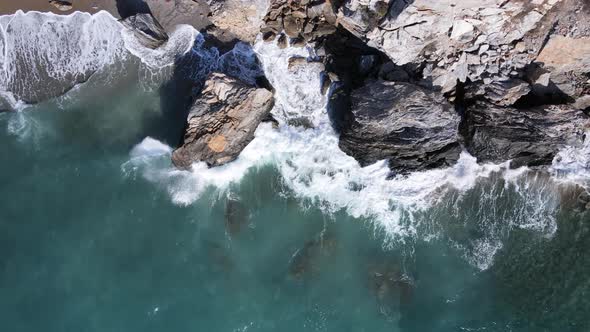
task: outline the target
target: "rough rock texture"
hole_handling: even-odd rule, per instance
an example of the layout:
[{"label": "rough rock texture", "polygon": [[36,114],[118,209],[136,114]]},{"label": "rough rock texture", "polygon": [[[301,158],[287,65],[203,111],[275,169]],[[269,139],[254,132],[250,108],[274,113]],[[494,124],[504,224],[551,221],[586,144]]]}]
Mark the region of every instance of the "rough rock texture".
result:
[{"label": "rough rock texture", "polygon": [[562,0],[542,0],[534,1],[514,0],[510,1],[500,0],[417,0],[413,1],[391,0],[389,10],[384,9],[386,1],[349,0],[339,9],[339,23],[353,33],[385,53],[399,66],[410,63],[423,65],[423,76],[432,80],[432,84],[448,91],[454,89],[457,81],[464,82],[468,80],[488,84],[492,82],[503,82],[515,77],[531,62],[542,47],[543,43],[553,24],[551,11]]},{"label": "rough rock texture", "polygon": [[134,32],[135,35],[142,45],[152,49],[156,49],[168,40],[168,36],[165,30],[151,14],[145,13],[140,13],[126,18],[121,21],[124,26]]},{"label": "rough rock texture", "polygon": [[485,103],[477,103],[468,109],[466,120],[466,143],[468,151],[477,158],[479,162],[502,162],[506,160],[512,160],[512,166],[518,167],[523,165],[530,166],[550,165],[557,152],[566,145],[574,146],[582,144],[585,132],[590,129],[590,118],[580,111],[567,105],[553,105],[526,109],[504,108]]},{"label": "rough rock texture", "polygon": [[210,166],[219,166],[234,160],[245,147],[254,137],[254,133],[260,122],[268,116],[273,105],[273,96],[271,92],[265,89],[251,87],[237,80],[220,73],[213,73],[206,82],[200,97],[195,101],[188,116],[188,123],[182,146],[173,152],[172,159],[173,163],[179,168],[189,168],[193,162],[204,161]]},{"label": "rough rock texture", "polygon": [[49,3],[60,11],[68,11],[72,9],[73,7],[71,2],[70,1],[56,0],[50,0]]},{"label": "rough rock texture", "polygon": [[339,145],[342,150],[359,161],[361,165],[367,165],[383,159],[389,159],[390,167],[394,170],[404,172],[451,165],[458,159],[460,153],[459,132],[460,117],[451,106],[439,95],[411,84],[380,81],[374,81],[353,92],[351,97],[352,107],[352,116],[349,125],[342,128]]},{"label": "rough rock texture", "polygon": [[294,43],[303,42],[311,42],[336,32],[336,15],[335,8],[330,0],[322,0],[318,1],[304,0],[298,1],[272,0],[268,12],[264,18],[264,26],[261,30],[265,40],[269,40],[273,39],[283,31]]},{"label": "rough rock texture", "polygon": [[187,24],[195,27],[195,29],[200,30],[206,27],[210,23],[208,19],[209,7],[205,2],[205,0],[176,0],[172,1],[152,0],[145,0],[152,14],[168,32],[172,32],[177,25],[182,24]]}]

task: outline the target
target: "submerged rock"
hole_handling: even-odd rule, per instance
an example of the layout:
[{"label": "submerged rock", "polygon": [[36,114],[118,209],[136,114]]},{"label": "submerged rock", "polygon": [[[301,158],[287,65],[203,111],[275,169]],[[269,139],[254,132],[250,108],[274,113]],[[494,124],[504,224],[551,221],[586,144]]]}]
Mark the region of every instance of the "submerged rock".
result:
[{"label": "submerged rock", "polygon": [[395,264],[388,264],[383,262],[369,267],[368,276],[369,287],[376,299],[381,314],[390,319],[398,319],[403,314],[404,310],[410,306],[413,300],[413,296],[416,285],[414,279],[400,269],[402,268]]},{"label": "submerged rock", "polygon": [[140,43],[147,48],[156,49],[168,40],[168,36],[165,30],[151,14],[147,13],[140,13],[135,15],[127,17],[121,21],[124,26],[133,32]]},{"label": "submerged rock", "polygon": [[346,153],[354,157],[361,165],[365,166],[383,159],[389,159],[390,167],[397,171],[413,171],[451,165],[457,161],[461,150],[458,131],[460,118],[451,105],[444,100],[440,95],[411,84],[380,81],[374,81],[354,91],[351,96],[351,120],[342,127],[339,146]]},{"label": "submerged rock", "polygon": [[322,265],[321,259],[332,256],[337,248],[337,243],[336,239],[332,233],[326,233],[322,232],[313,239],[306,242],[303,247],[299,249],[293,254],[289,267],[289,276],[296,280],[301,280],[310,275],[317,273],[320,269]]},{"label": "submerged rock", "polygon": [[201,94],[194,103],[188,116],[188,122],[182,146],[173,152],[172,159],[173,163],[179,168],[189,168],[192,163],[200,161],[206,162],[210,166],[219,166],[236,159],[239,154],[254,137],[254,133],[259,123],[267,117],[273,105],[273,94],[269,90],[251,87],[242,82],[223,74],[213,73],[209,77]]},{"label": "submerged rock", "polygon": [[575,146],[582,144],[586,130],[590,129],[590,118],[579,110],[567,105],[554,105],[524,109],[506,108],[484,103],[477,103],[468,109],[465,122],[467,131],[466,143],[468,151],[481,162],[502,162],[511,159],[513,167],[550,165],[557,152],[566,145]]},{"label": "submerged rock", "polygon": [[226,230],[229,234],[231,236],[238,234],[243,227],[247,224],[248,220],[248,211],[245,205],[241,201],[240,199],[233,197],[228,197],[228,198],[225,204],[225,214],[224,212]]}]

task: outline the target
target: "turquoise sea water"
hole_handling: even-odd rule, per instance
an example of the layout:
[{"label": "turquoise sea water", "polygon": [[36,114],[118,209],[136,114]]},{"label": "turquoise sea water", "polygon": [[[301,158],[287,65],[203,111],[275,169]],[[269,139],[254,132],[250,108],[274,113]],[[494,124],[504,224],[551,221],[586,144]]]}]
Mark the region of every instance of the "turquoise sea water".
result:
[{"label": "turquoise sea water", "polygon": [[[126,168],[132,148],[148,136],[174,146],[180,130],[167,121],[159,96],[131,85],[98,98],[86,97],[63,104],[49,102],[24,111],[0,114],[1,164],[0,181],[0,321],[2,331],[434,331],[587,331],[590,326],[590,217],[575,211],[575,200],[567,200],[567,192],[556,201],[551,190],[530,188],[525,190],[542,193],[527,198],[504,186],[502,178],[492,176],[458,198],[458,193],[446,194],[436,206],[420,213],[417,235],[392,240],[368,219],[351,218],[345,211],[327,214],[319,206],[296,197],[273,164],[249,170],[242,180],[221,191],[211,187],[191,205],[174,204],[165,188]],[[556,230],[507,227],[505,223],[522,217],[523,200],[539,197],[552,208],[546,214],[555,217]],[[502,243],[486,270],[478,267],[477,252],[489,252],[490,248],[477,248],[477,240],[494,238]],[[441,236],[424,236],[436,228]]]}]

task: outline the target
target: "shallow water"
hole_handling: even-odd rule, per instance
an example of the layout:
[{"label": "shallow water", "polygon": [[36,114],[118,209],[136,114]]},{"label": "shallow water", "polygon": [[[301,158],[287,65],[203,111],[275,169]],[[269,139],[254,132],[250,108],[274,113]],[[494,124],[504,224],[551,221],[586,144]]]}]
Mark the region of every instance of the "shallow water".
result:
[{"label": "shallow water", "polygon": [[[457,167],[389,180],[383,163],[361,169],[354,161],[337,150],[335,135],[326,123],[325,98],[318,93],[319,77],[314,67],[286,73],[286,56],[306,51],[259,45],[255,46],[267,76],[277,90],[277,106],[273,112],[281,124],[278,129],[262,124],[256,138],[233,165],[210,171],[197,164],[193,173],[175,171],[170,162],[170,146],[176,146],[182,130],[177,111],[184,106],[184,89],[166,81],[166,75],[146,75],[141,69],[126,71],[125,76],[97,75],[63,97],[16,112],[0,113],[0,153],[4,156],[0,171],[0,325],[3,331],[500,331],[587,331],[590,327],[590,214],[581,212],[574,186],[560,184],[554,177],[525,170],[507,171],[500,165],[478,165],[466,154]],[[316,129],[295,128],[286,124],[292,116],[305,117]],[[190,75],[195,82],[202,78],[201,65]]]}]

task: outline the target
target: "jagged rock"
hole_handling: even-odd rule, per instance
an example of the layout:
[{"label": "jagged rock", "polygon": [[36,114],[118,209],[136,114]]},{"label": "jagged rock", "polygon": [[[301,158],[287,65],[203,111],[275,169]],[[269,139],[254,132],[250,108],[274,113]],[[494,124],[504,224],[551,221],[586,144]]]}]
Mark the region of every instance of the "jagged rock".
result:
[{"label": "jagged rock", "polygon": [[354,91],[351,96],[351,120],[342,127],[339,146],[346,153],[354,157],[363,166],[388,158],[391,169],[401,172],[419,170],[451,165],[457,161],[460,151],[458,128],[460,123],[460,117],[451,106],[440,95],[411,84],[380,81],[374,81]]},{"label": "jagged rock", "polygon": [[273,94],[268,90],[249,86],[244,83],[220,73],[212,73],[206,82],[200,97],[195,101],[188,116],[188,124],[184,136],[184,141],[181,147],[174,151],[172,158],[173,163],[180,168],[189,168],[193,162],[204,161],[210,166],[219,166],[236,159],[239,154],[254,137],[254,133],[260,122],[268,116],[273,105]]},{"label": "jagged rock", "polygon": [[531,90],[530,85],[525,81],[518,79],[514,79],[503,82],[492,82],[488,84],[474,84],[469,86],[466,92],[466,98],[470,99],[474,99],[480,96],[491,102],[501,106],[509,106],[515,104],[519,99],[528,94]]},{"label": "jagged rock", "polygon": [[467,133],[466,142],[467,150],[481,162],[502,162],[510,159],[513,167],[550,165],[558,150],[567,145],[574,146],[582,144],[585,132],[590,128],[590,118],[579,110],[567,105],[555,105],[525,109],[505,108],[485,103],[477,103],[467,110],[465,125]]},{"label": "jagged rock", "polygon": [[[389,1],[389,9],[383,13],[375,0],[346,0],[338,11],[338,22],[345,28],[374,47],[382,51],[397,65],[412,64],[425,67],[424,77],[432,82],[433,86],[441,88],[445,93],[455,89],[457,82],[478,82],[488,84],[492,82],[505,82],[522,74],[527,65],[533,61],[558,18],[560,0],[520,1],[490,0],[417,0],[413,1],[395,0]],[[500,102],[509,105],[515,98]],[[485,94],[485,89],[475,90]]]},{"label": "jagged rock", "polygon": [[270,40],[282,31],[289,37],[298,41],[291,46],[301,46],[306,43],[318,40],[336,31],[336,18],[335,9],[331,1],[327,0],[313,1],[294,1],[272,0],[266,16],[264,18],[264,25],[261,30],[264,35],[268,37],[264,40]]},{"label": "jagged rock", "polygon": [[150,11],[158,21],[168,32],[172,32],[178,24],[187,24],[192,26],[198,30],[202,30],[210,24],[208,17],[210,9],[205,0],[176,0],[172,1],[152,0],[144,0],[149,7]]},{"label": "jagged rock", "polygon": [[49,3],[60,11],[68,11],[72,9],[73,7],[71,2],[70,1],[58,0],[50,0]]},{"label": "jagged rock", "polygon": [[156,49],[168,40],[168,36],[165,30],[151,14],[147,13],[140,13],[135,15],[127,17],[121,21],[126,28],[133,32],[138,41],[147,48]]}]

